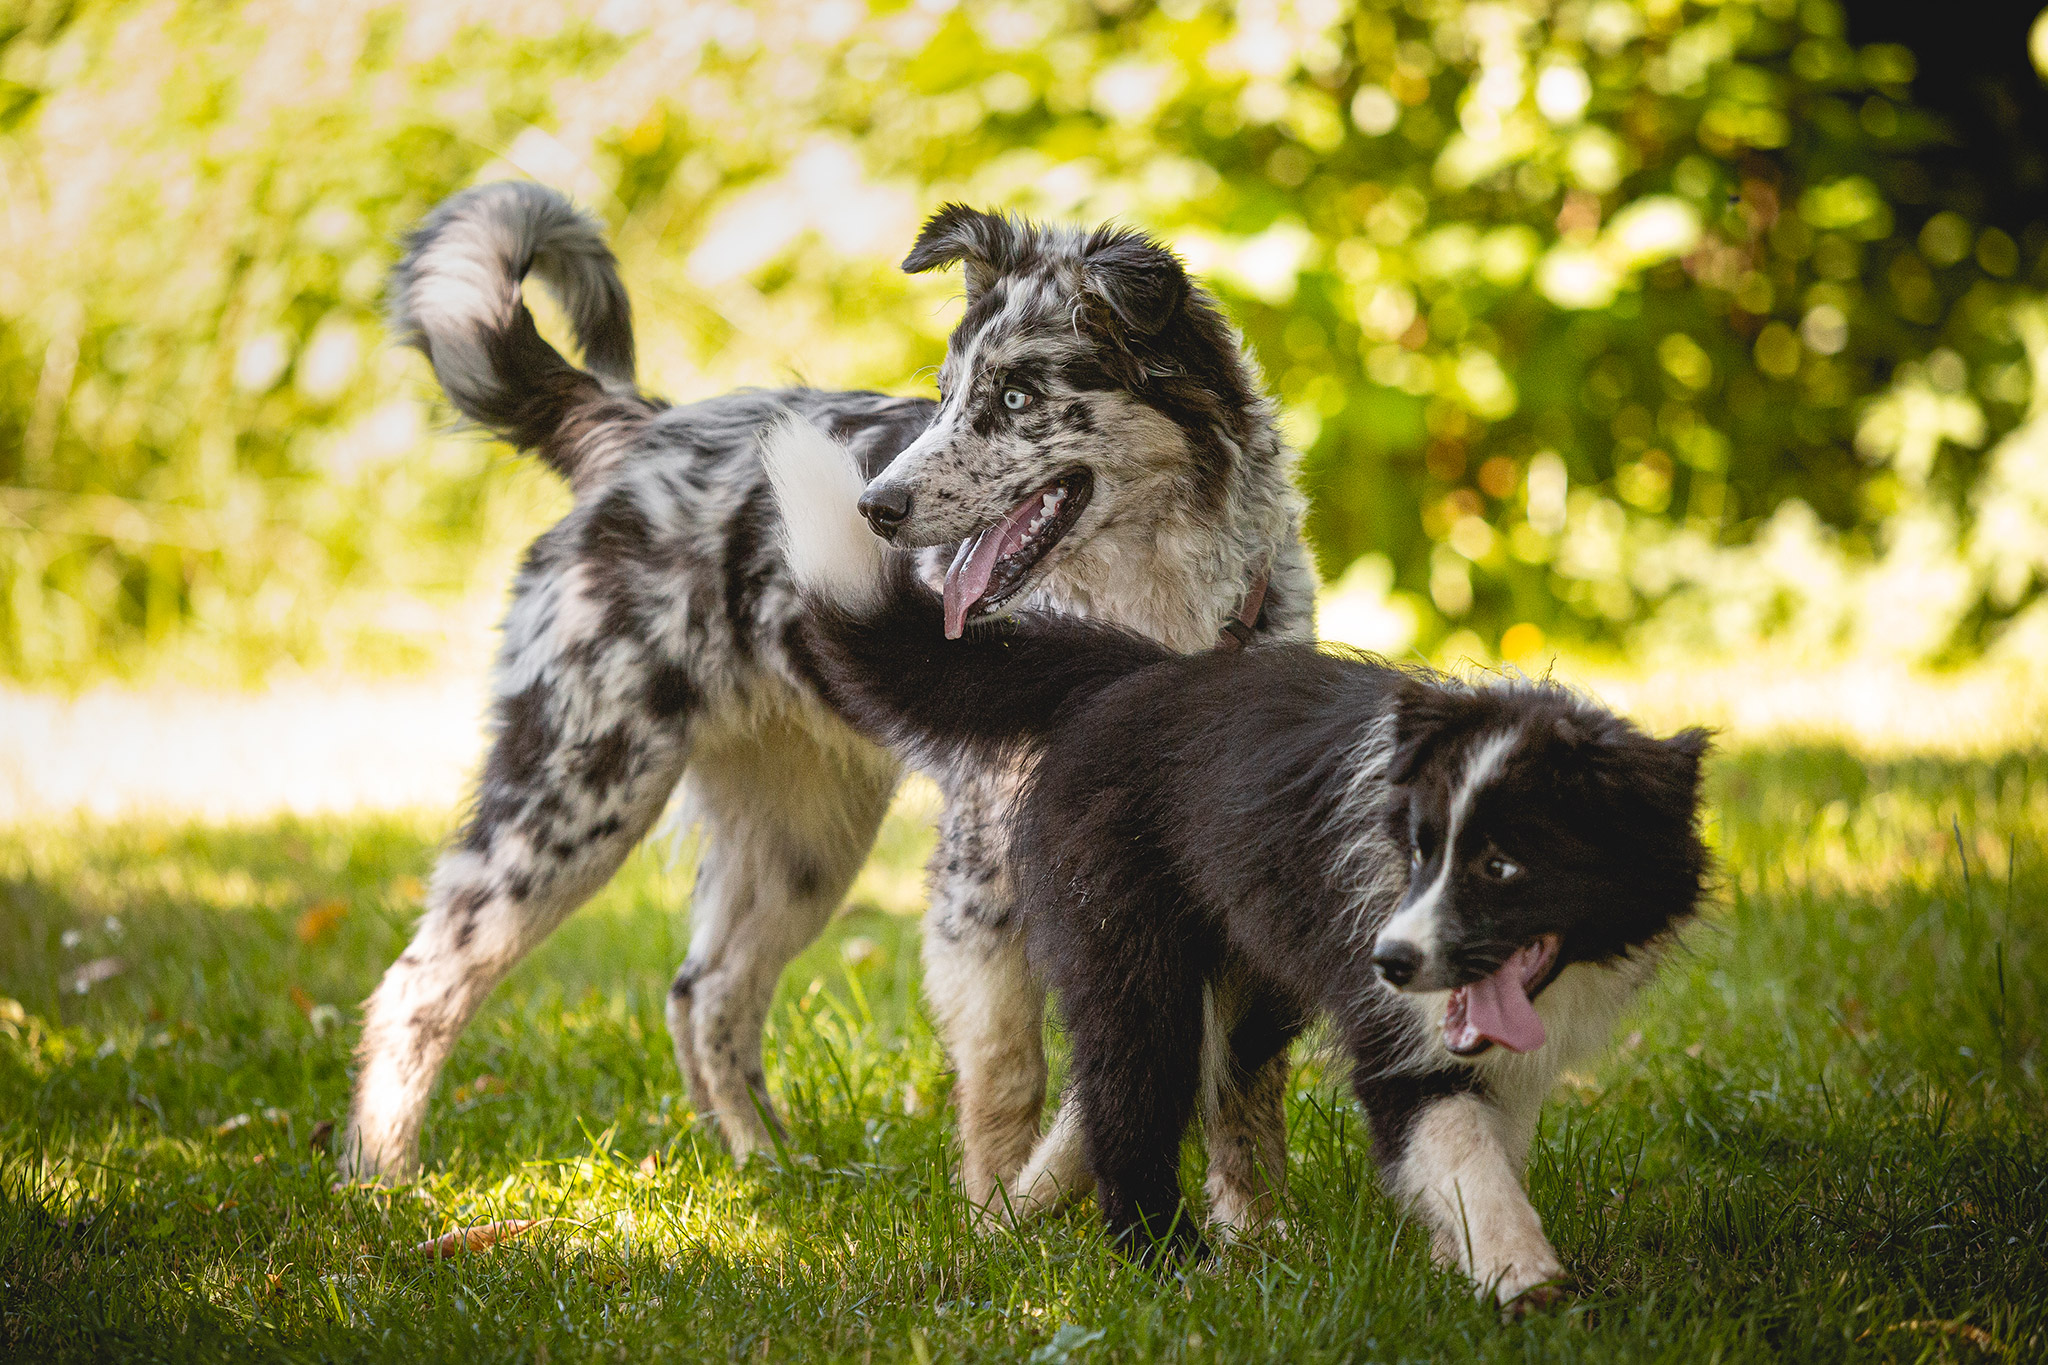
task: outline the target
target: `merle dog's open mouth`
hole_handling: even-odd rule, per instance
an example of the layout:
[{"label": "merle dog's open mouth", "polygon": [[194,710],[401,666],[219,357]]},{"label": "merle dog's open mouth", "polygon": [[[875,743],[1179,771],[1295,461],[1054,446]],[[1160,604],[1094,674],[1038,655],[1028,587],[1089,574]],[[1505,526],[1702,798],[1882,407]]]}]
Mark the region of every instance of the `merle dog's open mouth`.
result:
[{"label": "merle dog's open mouth", "polygon": [[981,618],[996,613],[1027,586],[1033,570],[1072,528],[1091,499],[1094,478],[1087,469],[1068,471],[1031,494],[998,521],[962,542],[944,578],[943,598],[947,639],[960,638],[970,612]]},{"label": "merle dog's open mouth", "polygon": [[1543,1022],[1533,1007],[1533,997],[1549,984],[1558,954],[1559,936],[1547,933],[1518,950],[1490,974],[1450,992],[1441,1029],[1446,1047],[1455,1055],[1473,1058],[1497,1043],[1515,1052],[1531,1052],[1542,1046],[1547,1036]]}]

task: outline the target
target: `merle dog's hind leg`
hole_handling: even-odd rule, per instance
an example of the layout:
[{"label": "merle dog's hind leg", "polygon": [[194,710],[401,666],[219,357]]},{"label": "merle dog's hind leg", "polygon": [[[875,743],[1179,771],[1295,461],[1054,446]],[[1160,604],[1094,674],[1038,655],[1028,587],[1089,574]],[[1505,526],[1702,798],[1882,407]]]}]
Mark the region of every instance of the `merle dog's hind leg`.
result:
[{"label": "merle dog's hind leg", "polygon": [[425,911],[409,943],[366,1003],[353,1105],[339,1164],[344,1179],[407,1178],[416,1171],[419,1132],[430,1092],[459,1035],[482,1000],[512,967],[610,878],[661,811],[683,766],[693,693],[676,667],[623,648],[597,663],[565,655],[518,674],[501,665],[500,684],[515,676],[525,684],[495,702],[496,733],[470,821],[436,863]]},{"label": "merle dog's hind leg", "polygon": [[1000,776],[955,783],[949,795],[932,864],[932,889],[923,948],[926,993],[955,1071],[954,1099],[962,1151],[961,1186],[969,1201],[993,1214],[1004,1201],[997,1188],[1013,1189],[1038,1139],[1048,1080],[1043,1044],[1044,987],[1028,965],[1012,879],[1006,867],[1007,838],[1002,815],[1009,783]]},{"label": "merle dog's hind leg", "polygon": [[1204,1040],[1204,1128],[1208,1151],[1208,1219],[1212,1226],[1242,1234],[1274,1218],[1284,1197],[1287,1169],[1285,1095],[1290,1073],[1289,1048],[1304,1024],[1285,1004],[1227,970],[1215,980]]},{"label": "merle dog's hind leg", "polygon": [[896,783],[899,769],[887,755],[821,715],[805,722],[783,716],[732,735],[699,739],[684,781],[684,820],[702,829],[698,876],[691,904],[691,949],[672,985],[666,1012],[677,1058],[699,1117],[712,1119],[737,1160],[771,1147],[779,1128],[766,1091],[761,1052],[762,1032],[781,972],[822,930],[863,864]]}]

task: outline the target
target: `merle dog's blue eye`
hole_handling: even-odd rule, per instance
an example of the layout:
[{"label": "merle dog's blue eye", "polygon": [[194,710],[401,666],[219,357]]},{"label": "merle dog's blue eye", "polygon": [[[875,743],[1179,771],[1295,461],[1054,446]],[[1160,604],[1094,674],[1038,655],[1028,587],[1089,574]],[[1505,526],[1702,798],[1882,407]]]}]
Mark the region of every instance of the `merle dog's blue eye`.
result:
[{"label": "merle dog's blue eye", "polygon": [[1006,407],[1012,411],[1019,411],[1025,408],[1033,401],[1030,395],[1019,389],[1012,388],[1006,390],[1003,395],[1003,401]]}]

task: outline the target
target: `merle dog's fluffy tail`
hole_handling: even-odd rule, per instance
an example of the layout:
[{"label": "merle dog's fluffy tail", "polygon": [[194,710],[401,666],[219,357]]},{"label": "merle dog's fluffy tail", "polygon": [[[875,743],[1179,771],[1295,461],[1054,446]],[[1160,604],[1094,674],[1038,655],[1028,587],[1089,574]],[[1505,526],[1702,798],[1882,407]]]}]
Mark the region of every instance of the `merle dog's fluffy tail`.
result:
[{"label": "merle dog's fluffy tail", "polygon": [[[448,397],[464,416],[520,449],[533,451],[575,485],[582,482],[622,444],[618,438],[656,409],[633,388],[634,348],[629,301],[600,227],[556,192],[531,182],[507,181],[479,186],[444,200],[416,229],[390,281],[390,316],[399,338],[427,354]],[[521,281],[531,272],[543,280],[568,313],[586,368],[572,365],[539,335],[520,294]]]},{"label": "merle dog's fluffy tail", "polygon": [[850,452],[806,421],[793,415],[766,431],[761,456],[782,511],[786,565],[808,609],[804,635],[822,690],[856,726],[883,742],[909,752],[926,766],[942,766],[962,757],[984,761],[1033,746],[1056,731],[1064,707],[1170,655],[1153,641],[1098,623],[1037,613],[970,631],[960,640],[946,640],[940,597],[916,578],[912,561],[872,535],[856,510],[864,483]]}]

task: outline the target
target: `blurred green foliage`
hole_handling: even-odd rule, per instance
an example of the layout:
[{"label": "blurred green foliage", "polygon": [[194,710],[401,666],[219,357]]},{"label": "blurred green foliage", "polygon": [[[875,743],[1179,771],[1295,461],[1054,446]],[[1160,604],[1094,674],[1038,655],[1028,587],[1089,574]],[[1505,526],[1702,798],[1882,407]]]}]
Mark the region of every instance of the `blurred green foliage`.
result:
[{"label": "blurred green foliage", "polygon": [[481,177],[528,174],[571,192],[611,220],[641,323],[644,383],[679,397],[779,379],[910,389],[941,352],[954,284],[894,272],[920,216],[945,198],[1154,228],[1215,283],[1261,356],[1304,452],[1322,566],[1405,622],[1390,640],[1525,657],[1548,639],[1734,647],[1788,629],[1824,648],[1873,643],[1927,658],[1979,649],[2035,604],[2048,566],[2048,439],[2025,421],[2048,331],[2034,307],[2046,241],[1984,224],[1935,189],[1943,128],[1913,104],[1910,50],[1848,44],[1837,0],[1245,0],[693,4],[446,3],[25,0],[0,25],[0,668],[26,679],[72,679],[173,657],[249,672],[281,659],[363,665],[431,655],[436,607],[477,588],[563,495],[435,416],[424,366],[387,348],[377,323],[380,283],[401,231],[443,195]]}]

